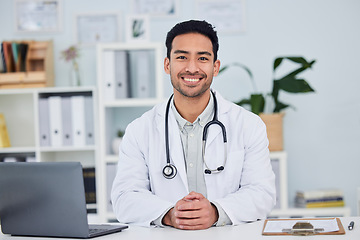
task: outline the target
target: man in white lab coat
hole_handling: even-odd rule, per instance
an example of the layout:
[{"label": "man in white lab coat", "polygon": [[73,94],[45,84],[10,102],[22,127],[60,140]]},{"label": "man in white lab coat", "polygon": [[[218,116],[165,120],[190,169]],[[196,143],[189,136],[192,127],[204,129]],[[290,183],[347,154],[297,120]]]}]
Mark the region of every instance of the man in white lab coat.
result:
[{"label": "man in white lab coat", "polygon": [[[171,226],[181,229],[204,229],[213,226],[234,225],[265,218],[275,204],[275,178],[271,167],[265,125],[258,116],[226,100],[217,92],[210,89],[213,78],[219,73],[220,62],[217,58],[218,40],[216,32],[210,24],[204,21],[189,20],[176,25],[168,32],[166,40],[167,56],[164,61],[165,72],[170,75],[174,93],[172,98],[166,103],[159,104],[128,125],[120,148],[118,168],[112,190],[112,201],[115,214],[120,222],[148,226]],[[211,125],[207,130],[204,154],[202,148],[203,131],[207,123],[214,119],[214,115],[223,124],[224,130],[217,124]],[[227,143],[224,143],[224,131],[226,135]]]}]

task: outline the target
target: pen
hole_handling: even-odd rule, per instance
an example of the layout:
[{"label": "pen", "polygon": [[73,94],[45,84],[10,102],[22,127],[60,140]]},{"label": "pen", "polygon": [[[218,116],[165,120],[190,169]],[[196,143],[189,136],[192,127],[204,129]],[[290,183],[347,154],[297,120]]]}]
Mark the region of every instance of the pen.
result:
[{"label": "pen", "polygon": [[351,221],[349,224],[348,229],[351,230],[353,229],[354,225],[354,221]]}]

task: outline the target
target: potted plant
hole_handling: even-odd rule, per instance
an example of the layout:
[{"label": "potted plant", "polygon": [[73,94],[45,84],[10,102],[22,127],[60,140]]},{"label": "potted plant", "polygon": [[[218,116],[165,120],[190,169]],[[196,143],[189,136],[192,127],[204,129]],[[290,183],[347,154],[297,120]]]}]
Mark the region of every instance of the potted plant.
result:
[{"label": "potted plant", "polygon": [[75,45],[73,45],[68,48],[62,51],[61,52],[61,58],[67,62],[71,62],[71,66],[69,75],[70,81],[70,85],[73,86],[81,86],[81,80],[79,66],[77,59],[78,59],[80,55],[79,51],[79,47]]},{"label": "potted plant", "polygon": [[[306,80],[298,77],[299,74],[312,67],[316,60],[309,61],[302,57],[292,57],[287,56],[283,57],[279,57],[274,60],[273,69],[273,86],[271,92],[264,94],[257,91],[255,82],[252,74],[248,67],[239,63],[233,63],[225,66],[220,69],[219,73],[226,71],[231,66],[239,67],[245,70],[248,74],[253,84],[255,92],[250,94],[250,97],[241,100],[235,103],[242,106],[249,105],[252,112],[259,115],[265,123],[267,127],[267,132],[270,144],[269,147],[270,151],[279,151],[283,150],[282,124],[282,120],[284,113],[281,111],[292,106],[279,100],[279,94],[281,90],[290,93],[301,93],[314,92],[314,89],[308,84]],[[279,78],[276,78],[276,71],[284,60],[287,60],[299,66],[289,73]],[[273,107],[270,111],[270,113],[264,113],[264,109],[266,105],[273,105]],[[271,100],[270,104],[265,102]]]},{"label": "potted plant", "polygon": [[114,154],[117,155],[119,154],[119,147],[125,132],[122,130],[118,130],[117,132],[117,136],[113,139],[112,144],[112,149]]}]

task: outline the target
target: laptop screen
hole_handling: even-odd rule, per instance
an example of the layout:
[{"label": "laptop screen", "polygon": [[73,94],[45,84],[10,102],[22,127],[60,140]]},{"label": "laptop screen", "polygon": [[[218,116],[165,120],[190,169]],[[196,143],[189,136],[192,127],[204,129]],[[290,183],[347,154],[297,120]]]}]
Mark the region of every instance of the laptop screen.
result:
[{"label": "laptop screen", "polygon": [[6,234],[19,235],[40,236],[77,237],[84,237],[88,236],[89,232],[87,217],[82,168],[80,163],[72,162],[54,162],[26,163],[16,162],[14,163],[0,163],[0,213],[2,232]]}]

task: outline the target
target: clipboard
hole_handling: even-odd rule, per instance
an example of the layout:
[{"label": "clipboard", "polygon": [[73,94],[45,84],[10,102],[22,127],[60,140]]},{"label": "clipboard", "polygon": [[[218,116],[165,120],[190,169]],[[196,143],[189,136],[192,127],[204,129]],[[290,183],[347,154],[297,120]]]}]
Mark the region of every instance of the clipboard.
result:
[{"label": "clipboard", "polygon": [[267,219],[265,220],[262,232],[262,235],[269,236],[278,235],[276,236],[287,235],[293,235],[293,234],[286,232],[264,232],[266,226],[268,222],[273,221],[285,221],[289,220],[294,221],[300,221],[319,220],[331,220],[336,219],[337,224],[339,229],[338,231],[328,232],[318,232],[312,235],[341,235],[345,234],[345,230],[339,218],[292,218],[290,219]]}]

